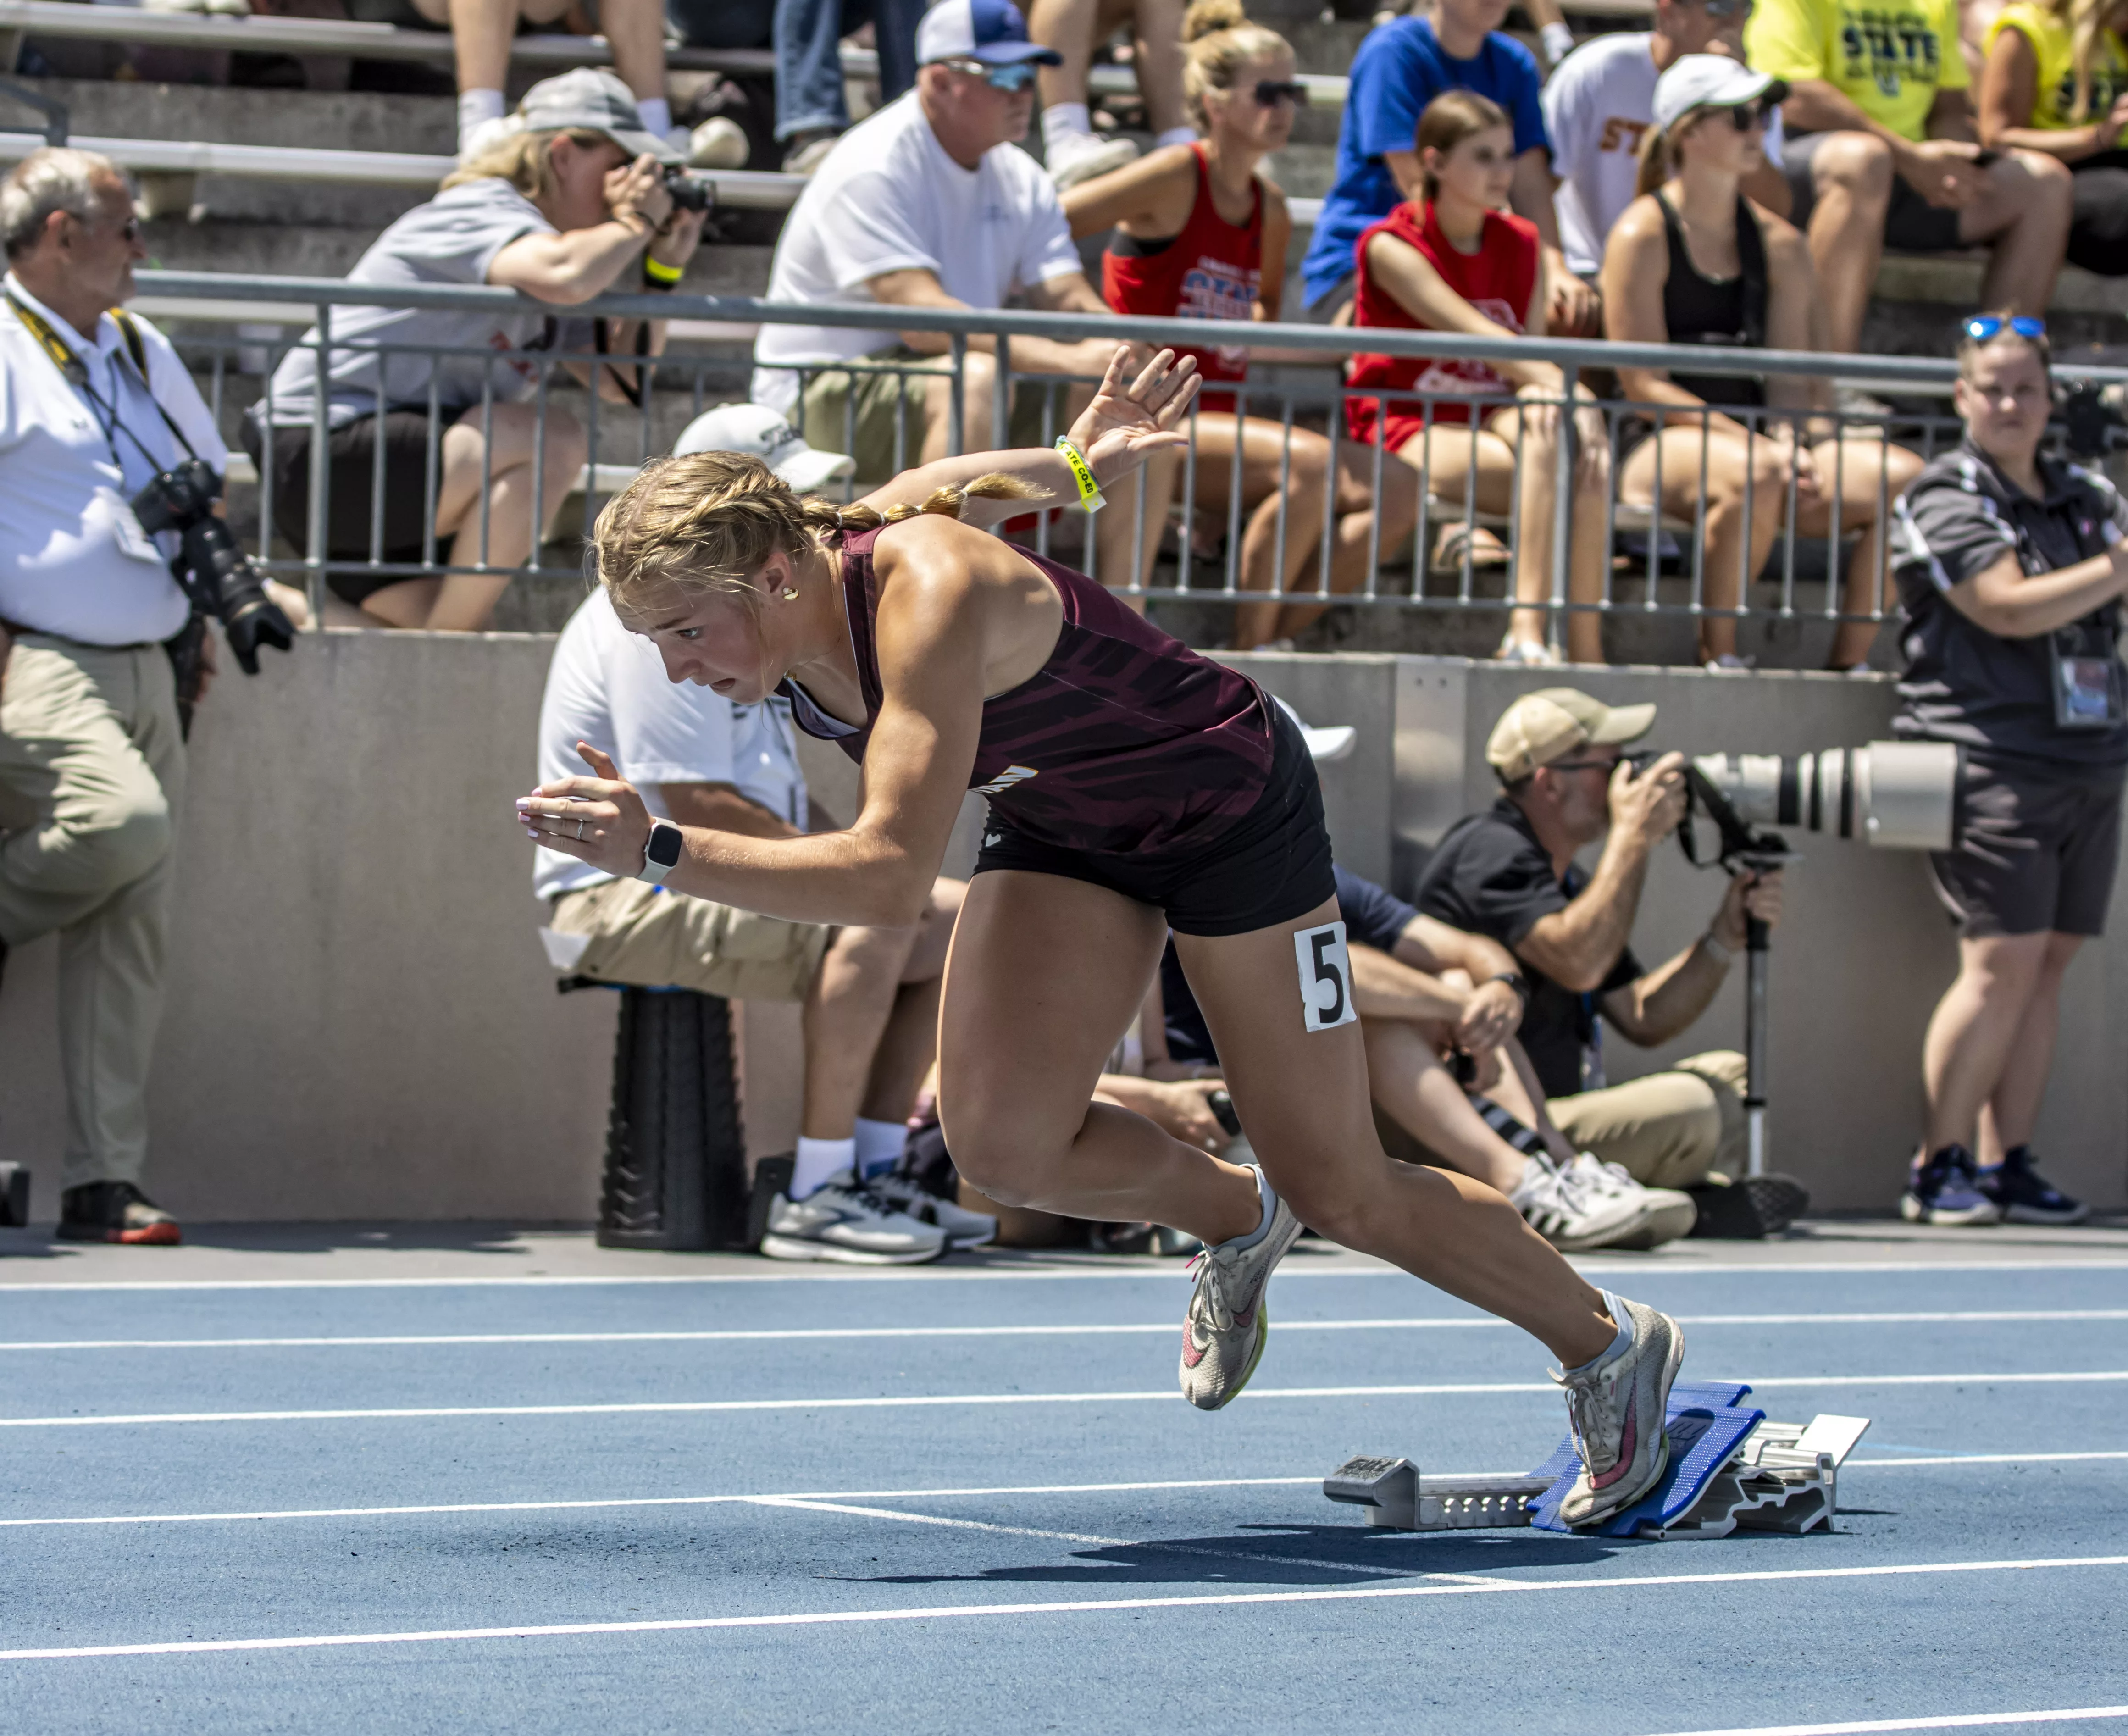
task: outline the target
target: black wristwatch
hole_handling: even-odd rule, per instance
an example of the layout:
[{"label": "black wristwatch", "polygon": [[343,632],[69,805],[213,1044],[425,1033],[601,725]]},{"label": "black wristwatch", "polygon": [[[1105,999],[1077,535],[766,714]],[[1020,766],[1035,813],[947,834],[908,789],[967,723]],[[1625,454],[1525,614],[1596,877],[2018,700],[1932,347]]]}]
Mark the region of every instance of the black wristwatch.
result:
[{"label": "black wristwatch", "polygon": [[1511,972],[1497,974],[1487,979],[1489,982],[1506,982],[1517,995],[1522,1006],[1527,1009],[1531,996],[1530,985],[1525,977],[1518,973]]},{"label": "black wristwatch", "polygon": [[649,883],[660,885],[681,860],[684,849],[684,835],[681,827],[665,819],[654,819],[646,843],[644,864],[635,878]]}]

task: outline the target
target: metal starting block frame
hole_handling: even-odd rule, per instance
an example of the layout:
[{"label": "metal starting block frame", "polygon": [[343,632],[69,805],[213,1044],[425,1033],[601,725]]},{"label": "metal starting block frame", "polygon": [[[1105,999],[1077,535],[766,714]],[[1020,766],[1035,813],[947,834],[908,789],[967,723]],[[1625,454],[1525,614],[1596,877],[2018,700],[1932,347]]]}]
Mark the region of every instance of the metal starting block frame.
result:
[{"label": "metal starting block frame", "polygon": [[[1655,1491],[1630,1509],[1593,1529],[1604,1534],[1672,1540],[1717,1539],[1741,1529],[1801,1534],[1825,1524],[1836,1510],[1836,1472],[1869,1427],[1870,1420],[1826,1414],[1804,1425],[1768,1421],[1760,1411],[1737,1408],[1748,1387],[1704,1386],[1676,1388],[1671,1399],[1672,1464]],[[1323,1493],[1332,1501],[1362,1507],[1368,1526],[1413,1532],[1538,1527],[1565,1531],[1556,1512],[1579,1467],[1570,1439],[1544,1465],[1531,1473],[1425,1476],[1410,1459],[1356,1456],[1325,1478]]]}]

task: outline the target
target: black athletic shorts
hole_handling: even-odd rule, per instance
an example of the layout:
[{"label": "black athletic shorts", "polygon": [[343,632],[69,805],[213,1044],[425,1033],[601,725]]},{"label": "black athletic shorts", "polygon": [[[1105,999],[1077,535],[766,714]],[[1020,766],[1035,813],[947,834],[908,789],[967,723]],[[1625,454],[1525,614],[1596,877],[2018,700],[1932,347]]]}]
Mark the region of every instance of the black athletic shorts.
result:
[{"label": "black athletic shorts", "polygon": [[1336,897],[1332,847],[1316,769],[1299,730],[1281,709],[1272,706],[1275,750],[1269,783],[1256,806],[1197,854],[1151,859],[1075,851],[1028,837],[992,812],[974,872],[1007,869],[1051,874],[1095,884],[1165,911],[1171,929],[1200,937],[1238,935],[1291,922]]},{"label": "black athletic shorts", "polygon": [[2116,769],[2079,773],[1965,750],[1959,754],[1955,849],[1929,854],[1937,893],[1967,937],[1984,938],[2055,932],[2091,938],[2102,935],[2120,853],[2123,781]]},{"label": "black athletic shorts", "polygon": [[[422,559],[428,493],[429,430],[425,407],[368,415],[331,430],[328,440],[330,473],[327,536],[328,558],[336,561],[367,561],[371,558],[373,488],[379,439],[384,448],[382,560],[396,564],[417,564]],[[273,520],[277,530],[300,554],[307,556],[311,429],[306,426],[276,427],[273,438]],[[336,572],[327,574],[327,585],[335,597],[357,607],[373,592],[406,581],[411,575]],[[264,476],[264,444],[254,417],[244,418],[242,441]],[[447,558],[449,538],[439,539],[439,558]]]},{"label": "black athletic shorts", "polygon": [[[1959,239],[1959,212],[1932,206],[1902,178],[1895,174],[1884,226],[1884,245],[1892,251],[1938,252],[1958,250],[1968,245]],[[1785,138],[1781,166],[1790,187],[1793,202],[1789,221],[1798,229],[1807,228],[1816,197],[1811,161],[1817,149],[1834,134],[1817,132]]]}]

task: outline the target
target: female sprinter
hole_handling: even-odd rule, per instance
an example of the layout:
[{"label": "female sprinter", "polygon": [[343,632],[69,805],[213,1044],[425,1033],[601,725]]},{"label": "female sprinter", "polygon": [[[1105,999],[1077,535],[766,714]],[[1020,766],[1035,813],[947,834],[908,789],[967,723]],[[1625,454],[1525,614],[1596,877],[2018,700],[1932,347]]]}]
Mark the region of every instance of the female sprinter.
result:
[{"label": "female sprinter", "polygon": [[[1558,366],[1541,360],[1484,362],[1356,354],[1347,374],[1347,426],[1356,444],[1381,443],[1425,478],[1428,492],[1442,499],[1470,499],[1489,513],[1518,511],[1513,611],[1499,655],[1508,661],[1551,663],[1541,603],[1549,597],[1565,377]],[[1421,117],[1415,142],[1425,181],[1423,201],[1405,202],[1364,232],[1358,243],[1355,326],[1439,331],[1499,337],[1545,335],[1547,301],[1536,227],[1504,210],[1514,169],[1513,137],[1505,113],[1485,97],[1459,89],[1434,98]],[[1600,416],[1592,407],[1576,416],[1582,438],[1575,472],[1569,591],[1573,602],[1593,604],[1600,598],[1606,554],[1608,447]],[[1603,661],[1598,615],[1570,612],[1565,635],[1570,661]],[[1425,392],[1434,401],[1361,395],[1358,388]]]},{"label": "female sprinter", "polygon": [[[1295,79],[1293,50],[1277,33],[1247,20],[1237,0],[1194,0],[1185,19],[1185,102],[1204,140],[1155,151],[1116,172],[1075,185],[1063,197],[1075,236],[1115,231],[1103,260],[1103,297],[1124,316],[1249,321],[1279,319],[1291,228],[1284,193],[1259,171],[1266,155],[1285,146],[1305,89]],[[1237,416],[1234,392],[1206,390],[1198,399],[1193,502],[1226,516],[1234,483],[1237,440],[1242,505],[1247,516],[1237,567],[1242,590],[1290,590],[1319,552],[1330,442],[1306,429],[1285,430],[1277,415]],[[1343,454],[1336,474],[1331,590],[1348,592],[1364,583],[1370,535],[1390,549],[1409,534],[1415,508],[1401,490],[1392,495],[1403,520],[1372,526],[1372,485]],[[1232,644],[1245,650],[1298,633],[1323,612],[1323,606],[1266,602],[1237,606]],[[1146,465],[1138,576],[1149,573],[1180,468],[1180,454],[1160,453]],[[1189,353],[1207,382],[1243,380],[1252,352],[1236,347],[1209,347]],[[1128,527],[1122,541],[1104,540],[1101,551],[1128,550]],[[1113,585],[1129,582],[1104,566],[1100,576]],[[1133,507],[1126,497],[1114,516],[1123,521]],[[1279,359],[1289,353],[1257,351],[1259,360]]]},{"label": "female sprinter", "polygon": [[[1739,182],[1762,163],[1764,117],[1786,88],[1723,55],[1687,55],[1658,80],[1653,129],[1643,150],[1640,196],[1617,220],[1607,245],[1602,278],[1608,336],[1625,342],[1808,350],[1815,280],[1806,243],[1794,227],[1743,197]],[[1706,488],[1699,652],[1709,667],[1735,666],[1741,575],[1760,573],[1788,521],[1788,489],[1796,488],[1795,530],[1803,537],[1829,535],[1836,481],[1841,531],[1862,531],[1847,564],[1844,610],[1853,617],[1875,612],[1888,507],[1922,468],[1919,455],[1884,442],[1881,430],[1855,430],[1812,445],[1799,443],[1797,421],[1764,421],[1756,431],[1721,407],[1830,409],[1830,383],[1819,377],[1773,380],[1621,367],[1623,394],[1663,424],[1622,460],[1620,497],[1646,506],[1657,498],[1669,516],[1694,520]],[[1877,625],[1857,618],[1839,625],[1829,660],[1835,669],[1864,666]]]},{"label": "female sprinter", "polygon": [[[597,573],[625,622],[658,646],[668,673],[749,704],[781,690],[810,734],[836,740],[864,766],[862,808],[850,830],[779,841],[652,822],[639,795],[595,749],[585,756],[601,775],[547,784],[517,806],[537,839],[617,874],[660,876],[672,889],[800,920],[891,924],[914,920],[969,788],[990,798],[984,844],[952,943],[940,1013],[940,1110],[957,1167],[999,1201],[1100,1221],[1153,1221],[1204,1240],[1180,1363],[1184,1395],[1209,1410],[1239,1393],[1263,1353],[1266,1281],[1306,1222],[1347,1246],[1375,1253],[1529,1330],[1556,1354],[1584,1464],[1562,1510],[1572,1524],[1601,1520],[1650,1488],[1667,1463],[1663,1405],[1684,1346],[1666,1315],[1591,1290],[1495,1191],[1462,1177],[1389,1161],[1375,1135],[1320,793],[1301,733],[1251,682],[1165,635],[1099,584],[957,520],[984,497],[1014,505],[1069,482],[1063,457],[1039,451],[931,466],[850,508],[796,496],[755,459],[714,453],[654,462],[602,512],[594,536]],[[1264,1169],[1236,1168],[1090,1096],[1104,1061],[1143,998],[1171,925]],[[1094,475],[1112,482],[1153,450],[1174,449],[1194,380],[1165,352],[1127,388],[1119,351],[1096,402],[1120,431],[1093,440]],[[1009,469],[932,491],[919,507],[879,506],[987,464]]]},{"label": "female sprinter", "polygon": [[2021,149],[2044,152],[2066,162],[2073,172],[2073,218],[2067,248],[2067,259],[2081,268],[2111,277],[2128,274],[2128,152],[2121,136],[2128,126],[2128,0],[2020,0],[2005,8],[1989,28],[1978,95],[1978,129],[1981,144],[1992,150]]}]

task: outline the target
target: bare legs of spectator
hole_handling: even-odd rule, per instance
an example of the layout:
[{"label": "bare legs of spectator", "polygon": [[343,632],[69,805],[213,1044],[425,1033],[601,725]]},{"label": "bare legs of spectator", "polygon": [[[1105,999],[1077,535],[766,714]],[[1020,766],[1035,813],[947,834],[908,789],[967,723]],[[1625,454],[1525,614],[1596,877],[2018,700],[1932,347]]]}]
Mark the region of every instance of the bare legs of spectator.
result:
[{"label": "bare legs of spectator", "polygon": [[[536,407],[530,402],[492,405],[490,438],[483,438],[482,408],[473,407],[443,433],[435,527],[438,539],[450,538],[448,558],[452,566],[494,568],[493,573],[453,573],[439,578],[411,579],[373,592],[363,603],[363,613],[388,626],[443,631],[477,631],[484,629],[515,569],[527,564],[535,548],[533,523]],[[547,412],[541,515],[550,526],[582,470],[589,445],[582,426],[572,415],[549,402]],[[481,507],[484,496],[487,504],[484,538]]]},{"label": "bare legs of spectator", "polygon": [[843,927],[836,932],[803,1007],[805,1072],[801,1133],[811,1139],[843,1139],[853,1137],[855,1116],[895,1123],[906,1117],[933,1057],[941,982],[949,944],[964,889],[961,882],[943,879],[935,882],[929,906],[914,925],[893,928]]},{"label": "bare legs of spectator", "polygon": [[1188,129],[1182,94],[1181,22],[1185,0],[1033,0],[1027,11],[1030,39],[1059,53],[1062,63],[1038,69],[1038,88],[1044,119],[1045,158],[1053,174],[1064,167],[1050,112],[1062,106],[1073,111],[1072,125],[1087,129],[1081,137],[1092,138],[1087,114],[1092,54],[1127,22],[1133,26],[1138,83],[1146,107],[1147,127],[1161,143],[1164,135]]},{"label": "bare legs of spectator", "polygon": [[[1513,408],[1494,411],[1475,435],[1463,424],[1439,424],[1407,441],[1396,455],[1422,476],[1421,484],[1439,502],[1461,505],[1473,499],[1479,511],[1516,516],[1514,598],[1508,633],[1510,642],[1544,644],[1549,613],[1543,606],[1552,597],[1552,545],[1559,459],[1557,413],[1547,407],[1532,411]],[[1601,600],[1606,559],[1608,472],[1593,462],[1576,467],[1569,556],[1569,600],[1593,605]],[[1565,635],[1568,661],[1602,663],[1600,616],[1589,610],[1567,613]],[[1437,525],[1454,511],[1448,505],[1428,514]],[[1516,488],[1518,449],[1521,485]],[[1394,486],[1385,478],[1385,497]]]},{"label": "bare legs of spectator", "polygon": [[[506,87],[511,46],[520,21],[539,27],[558,27],[571,9],[571,0],[412,0],[422,17],[436,26],[448,25],[453,34],[459,93],[490,92],[499,97]],[[665,98],[664,20],[661,0],[601,0],[598,26],[611,47],[615,70],[638,101]]]},{"label": "bare legs of spectator", "polygon": [[1408,1020],[1362,1018],[1361,1024],[1374,1103],[1448,1167],[1508,1195],[1520,1185],[1527,1161],[1487,1125],[1435,1051],[1433,1044],[1422,1027]]},{"label": "bare legs of spectator", "polygon": [[[1101,1221],[1154,1221],[1217,1243],[1252,1233],[1262,1220],[1261,1200],[1252,1173],[1176,1139],[1141,1116],[1090,1101],[1109,1050],[1139,1008],[1166,937],[1162,914],[1105,888],[1057,876],[1011,871],[981,874],[969,887],[949,965],[940,1034],[940,1104],[945,1134],[963,1177],[991,1199]],[[1295,920],[1230,937],[1176,936],[1176,944],[1224,1064],[1227,1083],[1266,1176],[1300,1220],[1345,1246],[1376,1254],[1533,1334],[1569,1367],[1598,1355],[1615,1335],[1598,1296],[1494,1189],[1448,1172],[1391,1162],[1373,1126],[1365,1043],[1356,1024],[1297,1034],[1294,934],[1337,918],[1334,899]]]},{"label": "bare legs of spectator", "polygon": [[[1092,523],[1095,545],[1094,561],[1087,570],[1106,587],[1117,590],[1151,583],[1182,471],[1181,454],[1161,453],[1147,461],[1133,477],[1122,480]],[[1142,612],[1142,600],[1132,598],[1133,606]]]},{"label": "bare legs of spectator", "polygon": [[1873,134],[1845,131],[1826,139],[1811,159],[1815,199],[1807,232],[1822,307],[1826,346],[1836,354],[1855,354],[1883,250],[1884,226],[1895,174],[1890,146]]},{"label": "bare legs of spectator", "polygon": [[2031,1141],[2050,1071],[2059,1026],[2059,999],[2064,976],[2083,938],[2057,932],[1960,939],[1960,972],[1932,1015],[1924,1045],[1924,1084],[1928,1106],[1926,1149],[1932,1153],[1953,1142],[1974,1151],[1983,1163],[2000,1163],[2004,1150]]},{"label": "bare legs of spectator", "polygon": [[1989,309],[2008,308],[2022,314],[2045,317],[2063,263],[2073,214],[2073,187],[2071,170],[2061,159],[2038,152],[2012,150],[2001,156],[1987,171],[1987,187],[1980,199],[1959,213],[1959,239],[1968,245],[1987,244],[1993,250],[1981,290],[1981,306]]}]

